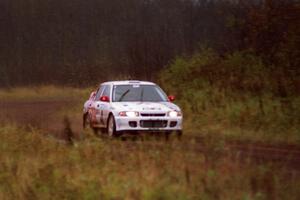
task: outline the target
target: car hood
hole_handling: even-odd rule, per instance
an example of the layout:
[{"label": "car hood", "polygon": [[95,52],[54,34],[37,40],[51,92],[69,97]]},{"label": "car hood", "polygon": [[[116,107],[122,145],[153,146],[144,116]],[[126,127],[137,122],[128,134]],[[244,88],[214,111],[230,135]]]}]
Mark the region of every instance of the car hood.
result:
[{"label": "car hood", "polygon": [[118,111],[129,111],[148,112],[166,112],[176,110],[176,111],[180,111],[180,108],[176,105],[170,102],[113,102],[112,105],[113,108]]}]

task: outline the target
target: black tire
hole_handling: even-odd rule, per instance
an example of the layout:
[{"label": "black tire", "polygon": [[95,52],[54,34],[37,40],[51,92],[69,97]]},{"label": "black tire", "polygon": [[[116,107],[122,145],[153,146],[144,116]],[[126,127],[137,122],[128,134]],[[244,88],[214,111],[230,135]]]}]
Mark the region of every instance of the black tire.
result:
[{"label": "black tire", "polygon": [[107,133],[107,129],[105,128],[100,128],[101,135],[102,134],[103,134]]},{"label": "black tire", "polygon": [[92,128],[93,132],[95,136],[99,136],[99,128]]},{"label": "black tire", "polygon": [[87,120],[88,114],[89,113],[85,113],[83,116],[83,129],[87,129],[86,128],[88,124],[88,120],[87,122],[88,118]]},{"label": "black tire", "polygon": [[86,113],[85,115],[84,113],[83,120],[83,127],[85,130],[87,126],[88,128],[88,126],[92,129],[94,134],[97,136],[99,136],[99,130],[101,129],[94,127],[93,126],[91,122],[90,117],[88,113]]},{"label": "black tire", "polygon": [[116,129],[115,120],[113,115],[110,115],[107,123],[107,131],[106,131],[109,137],[116,137],[120,135],[120,133],[116,131]]}]

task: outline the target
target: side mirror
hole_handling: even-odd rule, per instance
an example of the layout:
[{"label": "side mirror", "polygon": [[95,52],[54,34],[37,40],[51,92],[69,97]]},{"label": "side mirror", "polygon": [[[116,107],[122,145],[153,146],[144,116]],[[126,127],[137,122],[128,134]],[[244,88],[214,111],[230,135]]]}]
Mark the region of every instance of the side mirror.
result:
[{"label": "side mirror", "polygon": [[169,101],[172,102],[175,100],[175,96],[171,95],[169,96],[168,97]]},{"label": "side mirror", "polygon": [[107,102],[109,102],[109,97],[107,96],[101,96],[100,99],[100,101]]}]

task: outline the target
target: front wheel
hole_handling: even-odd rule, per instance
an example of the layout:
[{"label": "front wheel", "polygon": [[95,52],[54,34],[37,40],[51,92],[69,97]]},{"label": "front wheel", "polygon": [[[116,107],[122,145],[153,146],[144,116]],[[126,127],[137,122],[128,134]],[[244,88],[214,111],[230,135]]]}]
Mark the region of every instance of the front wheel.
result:
[{"label": "front wheel", "polygon": [[116,130],[115,120],[112,114],[111,116],[110,114],[107,127],[107,132],[109,137],[114,137],[119,136],[118,132]]}]

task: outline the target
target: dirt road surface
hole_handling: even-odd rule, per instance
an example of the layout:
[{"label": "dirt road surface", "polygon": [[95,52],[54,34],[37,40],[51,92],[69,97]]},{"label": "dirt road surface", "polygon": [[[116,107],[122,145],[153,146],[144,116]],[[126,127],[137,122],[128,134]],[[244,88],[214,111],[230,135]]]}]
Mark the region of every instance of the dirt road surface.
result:
[{"label": "dirt road surface", "polygon": [[[64,138],[65,121],[63,112],[67,109],[77,105],[79,103],[72,100],[66,100],[54,101],[56,100],[47,101],[0,101],[0,123],[6,122],[7,123],[12,123],[22,127],[29,128],[35,128],[40,129],[47,134],[50,134],[56,137],[60,138]],[[81,119],[77,117],[77,118],[69,118],[71,126],[73,123],[74,135],[76,138],[81,131]]]},{"label": "dirt road surface", "polygon": [[[48,135],[51,135],[59,139],[66,139],[65,129],[68,128],[72,131],[72,136],[74,139],[78,139],[82,138],[83,131],[82,128],[81,114],[74,116],[67,116],[67,119],[64,119],[63,111],[69,108],[80,105],[80,103],[73,100],[66,100],[62,101],[0,101],[0,123],[7,122],[14,123],[21,126],[30,128],[31,127],[40,129]],[[274,145],[268,144],[237,141],[226,141],[221,145],[208,144],[206,138],[200,137],[184,136],[177,146],[175,147],[183,149],[186,151],[200,152],[209,157],[220,156],[225,156],[230,157],[234,160],[239,160],[239,162],[247,162],[249,161],[257,163],[269,162],[276,163],[279,165],[300,171],[300,146],[282,145]],[[120,140],[125,142],[133,138],[124,138]],[[146,141],[144,145],[150,145]],[[153,143],[150,144],[153,148]],[[58,115],[59,112],[63,112]]]}]

